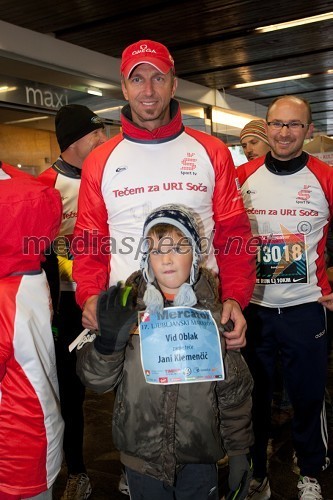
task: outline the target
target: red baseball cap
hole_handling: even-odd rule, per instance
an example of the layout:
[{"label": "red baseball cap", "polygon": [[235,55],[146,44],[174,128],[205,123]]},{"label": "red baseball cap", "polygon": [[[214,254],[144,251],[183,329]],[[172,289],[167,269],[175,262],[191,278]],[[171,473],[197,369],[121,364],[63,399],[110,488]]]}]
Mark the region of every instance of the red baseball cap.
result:
[{"label": "red baseball cap", "polygon": [[128,79],[133,70],[137,65],[146,63],[152,65],[159,71],[164,74],[168,73],[172,68],[174,72],[174,61],[167,48],[161,43],[149,40],[141,40],[132,44],[125,49],[122,54],[121,67],[121,73]]}]

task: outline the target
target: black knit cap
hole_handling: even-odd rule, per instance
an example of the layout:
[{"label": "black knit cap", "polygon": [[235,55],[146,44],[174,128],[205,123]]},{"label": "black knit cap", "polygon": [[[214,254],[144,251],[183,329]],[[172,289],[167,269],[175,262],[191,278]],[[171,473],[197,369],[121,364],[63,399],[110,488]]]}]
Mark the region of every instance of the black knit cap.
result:
[{"label": "black knit cap", "polygon": [[105,128],[102,119],[87,107],[82,105],[74,104],[62,106],[58,111],[55,120],[56,136],[61,152],[65,151],[69,146],[79,139],[91,132],[99,128]]}]

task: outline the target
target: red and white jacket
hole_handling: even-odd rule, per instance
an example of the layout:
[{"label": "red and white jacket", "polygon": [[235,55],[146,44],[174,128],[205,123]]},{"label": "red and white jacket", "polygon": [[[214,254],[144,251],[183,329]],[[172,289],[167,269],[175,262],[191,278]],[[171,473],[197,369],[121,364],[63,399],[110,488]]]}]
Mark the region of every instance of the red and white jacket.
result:
[{"label": "red and white jacket", "polygon": [[[59,233],[60,251],[61,258],[59,255],[59,249],[57,250],[59,262],[60,278],[60,291],[75,291],[76,285],[72,278],[72,256],[69,251],[77,218],[77,212],[78,196],[81,179],[81,169],[69,164],[60,156],[53,165],[44,171],[38,176],[38,180],[47,185],[56,189],[60,192],[63,206],[63,210],[62,221]],[[53,287],[51,281],[49,286]]]},{"label": "red and white jacket", "polygon": [[81,179],[81,169],[73,166],[64,161],[61,156],[60,156],[52,166],[45,170],[38,176],[38,180],[45,184],[58,190],[61,195],[63,207],[63,212],[62,221],[59,233],[60,236],[65,236],[70,239],[72,238],[77,217],[77,202]]},{"label": "red and white jacket", "polygon": [[[136,125],[131,121],[128,105],[122,111],[122,132],[90,153],[83,166],[78,208],[78,218],[74,233],[74,279],[77,283],[77,302],[82,306],[90,295],[95,295],[120,280],[125,280],[131,273],[139,268],[141,256],[141,240],[144,221],[152,210],[165,203],[180,203],[190,206],[202,219],[205,235],[218,251],[218,255],[214,255],[214,248],[211,244],[207,266],[219,272],[222,285],[222,299],[233,298],[243,307],[248,303],[252,293],[254,282],[254,258],[245,251],[246,243],[251,236],[249,222],[245,212],[231,155],[228,149],[219,139],[199,131],[183,126],[179,105],[174,99],[171,103],[172,120],[168,124],[151,132]],[[232,245],[233,237],[238,241]]]},{"label": "red and white jacket", "polygon": [[325,258],[325,249],[329,223],[333,213],[333,168],[313,156],[303,153],[304,161],[296,171],[283,173],[275,172],[265,164],[265,157],[258,158],[243,165],[237,169],[246,210],[250,219],[253,236],[252,252],[257,254],[257,268],[256,285],[251,302],[268,307],[285,307],[315,301],[322,295],[331,293],[326,273]]},{"label": "red and white jacket", "polygon": [[1,227],[0,250],[1,257],[0,266],[0,498],[17,500],[34,496],[45,491],[52,486],[61,468],[63,425],[60,409],[54,345],[51,329],[51,311],[49,290],[45,274],[40,268],[41,255],[56,235],[60,227],[62,209],[60,195],[56,190],[43,185],[30,176],[0,181],[0,209]]}]

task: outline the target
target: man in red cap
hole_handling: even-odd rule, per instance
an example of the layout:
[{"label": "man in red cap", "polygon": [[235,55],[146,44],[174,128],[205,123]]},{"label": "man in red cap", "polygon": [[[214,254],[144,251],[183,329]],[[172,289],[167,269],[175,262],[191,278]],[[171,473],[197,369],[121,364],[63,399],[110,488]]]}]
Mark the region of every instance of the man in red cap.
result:
[{"label": "man in red cap", "polygon": [[179,103],[174,98],[177,87],[174,61],[167,48],[159,42],[148,40],[140,40],[126,48],[122,54],[121,69],[122,92],[128,103],[121,111],[122,132],[94,151],[88,156],[83,166],[78,208],[78,216],[74,234],[74,278],[77,284],[76,299],[83,309],[82,324],[89,329],[98,329],[96,314],[97,301],[100,293],[137,269],[141,255],[142,229],[145,218],[155,208],[166,203],[180,203],[190,206],[203,221],[204,233],[209,242],[213,240],[206,263],[223,281],[221,299],[223,303],[221,322],[225,323],[231,318],[235,324],[233,330],[225,334],[228,349],[237,349],[245,345],[246,324],[241,310],[250,299],[254,285],[254,255],[247,251],[247,243],[251,236],[248,218],[245,212],[231,155],[226,145],[217,138],[183,125]]},{"label": "man in red cap", "polygon": [[[96,312],[97,297],[101,291],[127,276],[129,272],[136,270],[142,226],[148,213],[163,202],[179,202],[189,205],[200,215],[205,227],[205,235],[209,238],[214,234],[214,245],[208,258],[207,266],[219,273],[224,282],[222,299],[224,303],[222,322],[226,323],[230,317],[235,323],[235,329],[226,335],[228,348],[238,348],[244,344],[246,326],[241,310],[249,302],[254,284],[253,256],[246,251],[246,243],[251,235],[246,214],[237,184],[236,173],[229,150],[218,138],[183,126],[179,104],[174,98],[177,86],[173,59],[166,47],[160,43],[148,40],[142,40],[131,45],[124,50],[121,63],[122,89],[128,103],[121,111],[122,132],[87,156],[83,169],[75,234],[77,243],[73,249],[76,254],[74,264],[74,278],[77,283],[76,299],[83,310],[83,325],[90,329],[97,329]],[[241,248],[225,248],[233,236],[242,240]],[[83,241],[84,249],[79,247]]]},{"label": "man in red cap", "polygon": [[[177,86],[177,80],[175,77],[174,61],[167,48],[160,43],[148,40],[143,40],[126,48],[123,53],[121,66],[122,82],[122,89],[125,97],[129,102],[131,113],[131,118],[134,123],[150,131],[154,131],[154,137],[159,133],[160,127],[169,124],[172,119],[173,112],[170,106],[170,99],[174,97]],[[150,89],[146,86],[147,82],[152,85]]]}]

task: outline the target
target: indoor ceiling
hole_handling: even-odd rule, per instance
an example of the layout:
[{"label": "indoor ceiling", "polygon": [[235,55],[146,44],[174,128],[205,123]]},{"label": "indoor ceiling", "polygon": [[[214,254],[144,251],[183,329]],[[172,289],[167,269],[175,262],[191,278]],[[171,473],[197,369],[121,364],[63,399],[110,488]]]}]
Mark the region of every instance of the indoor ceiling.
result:
[{"label": "indoor ceiling", "polygon": [[[308,99],[312,107],[316,133],[333,135],[333,19],[272,32],[260,33],[255,28],[322,14],[333,10],[332,0],[282,0],[278,1],[242,0],[179,0],[175,1],[155,0],[134,1],[88,0],[59,0],[55,1],[41,0],[26,0],[20,3],[9,0],[0,0],[1,20],[45,34],[119,59],[123,49],[129,44],[140,39],[154,39],[166,44],[175,60],[177,75],[181,78],[267,106],[274,97],[285,94],[297,95]],[[290,76],[308,74],[307,78],[243,88],[233,88],[236,84]]]}]

